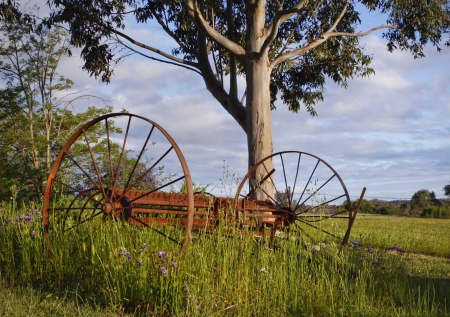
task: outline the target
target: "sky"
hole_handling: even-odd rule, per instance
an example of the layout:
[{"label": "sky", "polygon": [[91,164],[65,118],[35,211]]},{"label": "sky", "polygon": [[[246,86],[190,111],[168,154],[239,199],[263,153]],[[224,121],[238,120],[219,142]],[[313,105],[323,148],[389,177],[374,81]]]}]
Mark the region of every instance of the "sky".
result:
[{"label": "sky", "polygon": [[[432,46],[425,49],[426,58],[414,59],[410,53],[397,51],[393,53],[387,52],[386,43],[378,32],[361,39],[361,43],[365,43],[366,53],[373,54],[373,67],[376,73],[368,78],[355,78],[349,81],[347,90],[329,81],[325,84],[324,101],[316,105],[318,117],[311,117],[303,107],[298,114],[290,113],[285,105],[279,102],[272,114],[274,152],[292,150],[307,152],[322,158],[335,169],[345,183],[352,199],[358,198],[363,187],[367,188],[365,198],[386,200],[409,199],[417,190],[426,189],[435,192],[438,198],[444,198],[442,187],[450,183],[450,49],[445,47],[440,54]],[[82,70],[82,61],[75,55],[61,62],[59,72],[75,82],[73,92],[88,89],[87,93],[103,98],[119,113],[123,108],[132,113],[146,117],[158,123],[174,138],[186,158],[193,181],[203,185],[209,185],[208,190],[215,194],[226,192],[233,197],[235,185],[233,179],[244,176],[247,171],[247,150],[246,135],[240,127],[206,89],[202,78],[196,73],[179,67],[158,63],[137,55],[130,57],[117,67],[109,85],[101,83]],[[172,44],[161,29],[131,24],[131,33],[138,38],[170,52]],[[103,106],[100,102],[94,99],[76,104],[74,111],[81,111],[89,106]],[[375,26],[378,21],[371,19],[364,23],[362,28]],[[243,79],[239,83],[240,94],[244,91]]]}]

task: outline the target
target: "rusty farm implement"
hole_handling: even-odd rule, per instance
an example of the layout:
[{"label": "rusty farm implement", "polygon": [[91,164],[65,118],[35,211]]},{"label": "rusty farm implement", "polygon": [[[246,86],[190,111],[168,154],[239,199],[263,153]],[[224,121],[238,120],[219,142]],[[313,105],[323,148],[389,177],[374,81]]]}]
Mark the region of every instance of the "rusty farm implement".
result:
[{"label": "rusty farm implement", "polygon": [[[296,239],[313,238],[319,233],[333,238],[343,244],[347,243],[352,226],[364,193],[363,189],[359,203],[353,206],[344,183],[336,171],[322,159],[311,154],[298,151],[288,151],[276,153],[261,160],[242,178],[234,197],[226,198],[203,193],[195,193],[187,163],[179,147],[168,133],[156,123],[144,117],[126,113],[114,113],[97,118],[87,123],[76,131],[63,147],[56,159],[49,174],[44,195],[43,212],[44,235],[50,242],[53,229],[68,232],[82,229],[84,223],[95,221],[101,223],[108,219],[122,221],[126,226],[151,229],[164,240],[169,241],[182,253],[187,249],[193,233],[198,232],[212,233],[219,225],[231,228],[229,232],[265,237],[289,236]],[[332,221],[334,225],[323,225]],[[208,165],[206,156],[203,163]]]}]

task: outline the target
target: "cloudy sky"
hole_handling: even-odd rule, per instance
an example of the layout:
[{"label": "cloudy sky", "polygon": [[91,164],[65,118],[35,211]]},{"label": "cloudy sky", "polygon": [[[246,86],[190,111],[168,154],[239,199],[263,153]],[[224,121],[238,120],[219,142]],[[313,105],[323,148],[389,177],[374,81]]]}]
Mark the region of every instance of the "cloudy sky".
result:
[{"label": "cloudy sky", "polygon": [[[326,86],[323,102],[317,105],[318,117],[310,117],[303,108],[298,114],[290,113],[281,102],[272,113],[274,151],[295,150],[308,152],[324,159],[336,170],[344,181],[352,198],[358,198],[363,187],[367,187],[366,198],[395,199],[410,199],[416,190],[427,189],[436,193],[437,197],[444,197],[442,189],[450,180],[450,52],[448,48],[439,53],[432,47],[425,49],[426,58],[416,60],[407,52],[388,53],[380,32],[366,37],[360,42],[365,43],[366,52],[374,55],[373,64],[376,74],[367,79],[356,78],[350,81],[348,89],[344,89],[329,81]],[[116,69],[110,85],[100,83],[81,70],[81,62],[77,56],[64,60],[59,72],[75,81],[74,91],[89,88],[89,93],[107,99],[118,113],[124,108],[130,112],[147,117],[161,125],[176,140],[185,157],[195,183],[210,184],[209,190],[216,194],[224,192],[224,184],[233,197],[232,178],[245,176],[247,165],[246,136],[239,126],[205,88],[205,84],[200,76],[188,70],[152,61],[137,55],[129,58]],[[133,36],[170,52],[172,44],[161,29],[132,25]],[[90,105],[101,106],[93,101],[77,105],[76,111]],[[369,20],[363,27],[376,26],[376,20]],[[224,173],[230,174],[224,180]],[[245,91],[241,84],[240,92]]]}]

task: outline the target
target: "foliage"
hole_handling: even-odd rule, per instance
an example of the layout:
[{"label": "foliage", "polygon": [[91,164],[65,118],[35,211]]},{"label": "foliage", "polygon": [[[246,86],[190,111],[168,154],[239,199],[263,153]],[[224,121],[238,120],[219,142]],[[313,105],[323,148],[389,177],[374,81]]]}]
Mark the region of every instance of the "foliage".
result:
[{"label": "foliage", "polygon": [[[367,213],[370,214],[375,213],[375,209],[372,202],[368,200],[364,199],[363,199],[360,207],[359,212],[363,213]],[[356,200],[352,202],[352,207],[354,208],[357,206],[358,200]]]},{"label": "foliage", "polygon": [[[132,16],[139,23],[157,22],[178,44],[172,51],[172,55],[160,51],[156,52],[174,64],[180,65],[200,73],[207,81],[209,72],[215,72],[215,82],[210,84],[223,86],[224,76],[235,73],[245,76],[252,57],[241,53],[250,50],[250,38],[260,31],[252,28],[253,16],[265,19],[263,35],[266,40],[260,49],[255,47],[255,54],[263,54],[266,48],[273,64],[271,79],[271,107],[279,94],[291,111],[297,112],[301,104],[305,105],[311,114],[316,114],[313,105],[321,99],[326,76],[345,87],[348,79],[354,76],[366,76],[374,72],[369,66],[372,57],[364,54],[358,38],[371,32],[357,34],[356,29],[362,20],[357,6],[364,6],[375,14],[379,12],[387,15],[387,23],[378,28],[387,30],[384,36],[388,41],[388,49],[410,50],[414,57],[422,57],[424,44],[431,43],[440,50],[440,43],[449,26],[448,21],[449,6],[447,1],[417,1],[412,7],[406,0],[386,1],[371,0],[342,2],[317,1],[313,3],[305,1],[264,2],[261,8],[248,2],[216,1],[212,3],[192,1],[151,1],[141,4],[132,0],[117,1],[111,4],[102,0],[78,2],[55,0],[50,2],[56,9],[48,23],[68,22],[70,26],[72,43],[83,48],[84,68],[92,75],[101,77],[103,81],[110,82],[117,55],[113,53],[114,45],[103,42],[117,36],[152,52],[157,50],[125,34],[127,18]],[[214,96],[226,107],[220,97]],[[319,41],[324,44],[319,46],[314,43]],[[233,66],[233,56],[238,60]],[[129,48],[131,44],[121,43]]]},{"label": "foliage", "polygon": [[13,0],[2,0],[0,3],[0,22],[4,21],[9,22],[20,21],[27,24],[30,29],[35,24],[35,18],[31,15],[20,11],[20,7],[19,3]]},{"label": "foliage", "polygon": [[429,206],[431,207],[424,208],[422,212],[421,217],[430,218],[450,218],[450,207],[446,206]]},{"label": "foliage", "polygon": [[450,184],[449,184],[445,186],[444,185],[443,192],[444,190],[444,195],[448,196],[449,198],[450,196]]},{"label": "foliage", "polygon": [[[5,199],[11,195],[9,188],[13,185],[27,190],[30,195],[36,198],[43,193],[44,181],[53,161],[63,144],[80,125],[90,119],[112,111],[111,107],[100,108],[92,107],[83,112],[73,113],[71,109],[74,102],[94,97],[71,91],[73,84],[71,80],[57,73],[58,64],[66,55],[69,48],[65,32],[60,28],[30,33],[27,25],[18,20],[14,23],[2,23],[0,29],[2,36],[0,40],[0,71],[4,84],[0,92],[0,137],[1,170],[0,174],[2,187],[0,194],[0,199]],[[32,190],[26,189],[25,185],[29,186]]]},{"label": "foliage", "polygon": [[435,193],[424,189],[418,191],[412,196],[411,201],[411,214],[414,215],[419,216],[423,214],[424,210],[432,206],[439,206],[442,204],[440,200],[436,199]]}]

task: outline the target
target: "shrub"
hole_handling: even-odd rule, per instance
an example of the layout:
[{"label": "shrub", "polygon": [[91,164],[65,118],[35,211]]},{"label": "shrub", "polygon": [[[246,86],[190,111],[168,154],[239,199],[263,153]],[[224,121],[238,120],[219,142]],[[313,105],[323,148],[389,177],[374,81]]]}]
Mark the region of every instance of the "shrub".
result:
[{"label": "shrub", "polygon": [[421,217],[430,218],[450,218],[450,209],[449,207],[439,206],[430,206],[432,207],[425,208],[422,212]]}]

